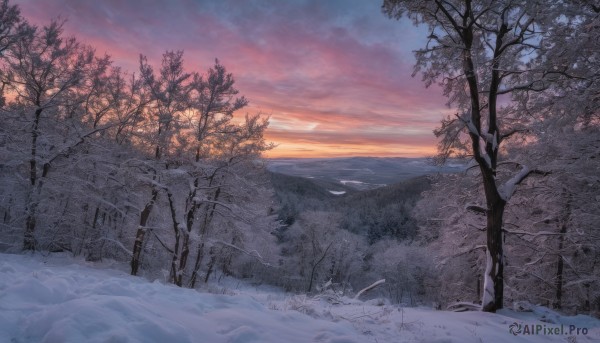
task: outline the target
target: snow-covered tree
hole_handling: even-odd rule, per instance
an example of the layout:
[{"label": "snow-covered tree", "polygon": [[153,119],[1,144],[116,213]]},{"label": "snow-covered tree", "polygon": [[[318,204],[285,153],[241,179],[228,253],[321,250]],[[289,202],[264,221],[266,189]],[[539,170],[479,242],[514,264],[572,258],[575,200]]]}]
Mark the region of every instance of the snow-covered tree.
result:
[{"label": "snow-covered tree", "polygon": [[[145,113],[144,128],[141,133],[141,149],[152,149],[146,153],[154,158],[148,165],[145,178],[150,185],[150,196],[140,213],[140,218],[132,253],[131,266],[131,275],[137,275],[143,245],[146,238],[147,224],[161,190],[161,175],[170,173],[169,168],[175,138],[181,123],[183,114],[189,107],[189,96],[191,89],[189,81],[193,75],[183,71],[183,51],[169,52],[163,54],[160,71],[156,74],[153,68],[149,65],[146,56],[140,56],[140,72],[143,87],[149,95],[149,101]],[[167,191],[170,203],[172,203],[171,192]],[[178,226],[175,231],[179,232]],[[168,170],[163,173],[164,168]]]},{"label": "snow-covered tree", "polygon": [[[184,73],[183,52],[168,52],[163,55],[161,67],[157,74],[148,63],[146,58],[142,57],[140,66],[143,88],[148,97],[148,104],[143,113],[142,124],[144,128],[136,133],[140,140],[134,144],[146,154],[145,166],[139,180],[145,184],[149,191],[149,198],[141,209],[131,259],[132,274],[137,274],[145,251],[155,246],[147,240],[156,241],[162,249],[160,255],[165,253],[170,256],[169,279],[177,285],[194,287],[197,283],[202,267],[207,264],[205,280],[212,273],[221,253],[230,253],[233,246],[245,250],[233,242],[227,242],[228,247],[216,247],[211,242],[214,238],[214,220],[233,229],[252,216],[243,208],[251,201],[242,196],[237,187],[247,188],[252,182],[251,172],[262,152],[270,148],[263,136],[269,121],[260,115],[248,115],[241,121],[234,118],[235,112],[243,108],[248,102],[244,97],[236,97],[238,91],[234,86],[233,76],[218,62],[203,75],[196,73]],[[151,225],[150,221],[152,216],[156,217]],[[165,221],[155,216],[170,219]],[[157,223],[161,229],[153,228]]]},{"label": "snow-covered tree", "polygon": [[[511,94],[515,99],[529,92],[543,92],[548,90],[549,85],[569,75],[562,62],[544,58],[550,47],[545,44],[556,27],[563,25],[576,25],[577,23],[563,21],[559,13],[569,9],[569,4],[540,1],[418,1],[384,0],[383,11],[393,19],[406,15],[416,24],[425,24],[430,30],[426,47],[416,52],[417,62],[414,72],[422,72],[425,83],[429,86],[437,82],[449,99],[448,104],[457,107],[457,114],[446,118],[435,132],[440,139],[439,150],[441,159],[458,155],[472,157],[477,164],[485,196],[485,206],[481,208],[486,217],[486,268],[484,274],[484,290],[482,296],[482,310],[493,311],[503,307],[504,281],[503,220],[506,205],[520,183],[529,175],[537,171],[536,167],[515,161],[503,161],[502,146],[536,123],[539,117],[527,115],[504,96]],[[567,45],[559,47],[565,53],[571,48]]]},{"label": "snow-covered tree", "polygon": [[201,273],[207,278],[219,268],[229,273],[242,274],[232,266],[241,268],[242,254],[264,266],[270,265],[262,255],[272,257],[275,245],[273,231],[278,224],[269,211],[271,202],[260,154],[271,147],[263,138],[269,119],[259,114],[234,117],[235,113],[248,103],[244,97],[238,97],[233,76],[218,62],[204,74],[184,71],[183,51],[166,52],[156,72],[146,58],[141,56],[139,76],[125,72],[114,66],[108,56],[97,56],[93,48],[63,34],[63,21],[53,21],[45,27],[29,26],[19,13],[18,8],[3,0],[0,7],[0,79],[8,103],[1,103],[0,152],[3,162],[0,166],[1,249],[68,251],[94,261],[107,257],[130,261],[132,275],[143,269],[154,277],[167,269],[165,278],[178,285],[194,286]]},{"label": "snow-covered tree", "polygon": [[[507,206],[504,220],[506,271],[507,271],[505,296],[508,303],[525,300],[574,313],[598,314],[599,309],[597,276],[599,238],[596,222],[600,212],[600,204],[596,200],[600,195],[598,178],[600,165],[598,158],[598,127],[589,126],[577,130],[565,128],[549,131],[538,137],[538,142],[529,144],[527,151],[523,151],[519,145],[509,149],[508,154],[516,159],[525,159],[539,166],[549,174],[543,178],[528,178],[515,193],[511,201]],[[473,172],[468,170],[465,174],[441,176],[434,179],[433,188],[424,194],[415,210],[420,232],[419,240],[431,251],[436,251],[436,269],[444,283],[440,283],[439,294],[440,301],[446,305],[457,301],[475,301],[481,293],[481,278],[477,276],[483,271],[481,251],[485,248],[485,217],[478,202],[484,201],[478,190],[477,182],[469,174]],[[455,194],[449,199],[448,193]]]},{"label": "snow-covered tree", "polygon": [[533,145],[530,157],[550,173],[542,184],[539,180],[529,180],[522,191],[516,194],[513,205],[507,213],[507,222],[512,224],[505,229],[511,247],[507,254],[512,277],[508,282],[512,299],[527,296],[537,298],[530,300],[575,313],[598,313],[600,302],[597,276],[598,252],[600,244],[596,222],[600,212],[600,206],[596,200],[600,195],[598,148],[600,144],[597,125],[574,130],[565,128],[545,134]]},{"label": "snow-covered tree", "polygon": [[[20,14],[20,9],[15,5],[9,5],[8,0],[2,0],[0,3],[0,59],[4,59],[7,51],[18,42],[18,40],[31,33],[33,27],[28,24]],[[0,108],[5,105],[4,90],[6,86],[5,82],[0,89]],[[4,72],[2,69],[0,73]]]},{"label": "snow-covered tree", "polygon": [[6,86],[5,90],[14,98],[4,112],[7,120],[16,125],[13,129],[21,132],[24,145],[20,146],[13,145],[16,154],[22,156],[14,158],[28,162],[28,190],[23,246],[25,250],[36,250],[35,232],[37,225],[38,208],[43,200],[42,194],[55,164],[67,157],[88,138],[106,128],[103,127],[88,127],[83,121],[82,105],[91,91],[86,79],[93,74],[102,74],[109,64],[108,57],[97,58],[92,48],[83,45],[73,38],[65,38],[62,34],[62,23],[53,20],[47,27],[30,29],[7,50],[6,60],[2,74],[2,83]]},{"label": "snow-covered tree", "polygon": [[323,211],[303,211],[295,222],[282,233],[282,254],[284,258],[282,262],[282,269],[285,280],[284,286],[289,289],[301,291],[312,292],[319,286],[329,281],[340,291],[348,291],[352,289],[352,284],[356,283],[357,279],[362,283],[362,276],[355,273],[362,268],[362,260],[367,246],[365,238],[340,228],[340,213]]}]

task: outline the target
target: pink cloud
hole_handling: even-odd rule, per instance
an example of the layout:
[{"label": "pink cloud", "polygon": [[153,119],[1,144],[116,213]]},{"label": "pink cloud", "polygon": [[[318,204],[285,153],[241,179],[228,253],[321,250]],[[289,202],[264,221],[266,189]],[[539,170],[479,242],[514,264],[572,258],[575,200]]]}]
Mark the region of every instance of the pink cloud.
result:
[{"label": "pink cloud", "polygon": [[117,64],[136,72],[139,53],[147,55],[151,63],[158,63],[163,50],[185,50],[187,68],[201,71],[210,66],[217,57],[236,77],[238,88],[251,102],[248,112],[260,111],[271,115],[274,123],[267,136],[281,146],[271,154],[286,155],[285,146],[290,146],[289,154],[301,155],[303,151],[310,151],[311,156],[351,153],[396,156],[432,153],[436,143],[431,133],[446,110],[445,101],[438,89],[425,89],[420,80],[410,77],[413,61],[408,50],[419,45],[417,40],[425,35],[406,22],[393,22],[379,13],[379,5],[361,1],[283,1],[260,0],[243,2],[228,0],[219,2],[186,0],[177,2],[152,1],[134,2],[111,0],[103,1],[52,0],[45,1],[22,0],[13,2],[21,6],[23,14],[33,23],[42,24],[59,15],[68,19],[65,28],[67,32],[96,47],[99,53],[109,52]]}]

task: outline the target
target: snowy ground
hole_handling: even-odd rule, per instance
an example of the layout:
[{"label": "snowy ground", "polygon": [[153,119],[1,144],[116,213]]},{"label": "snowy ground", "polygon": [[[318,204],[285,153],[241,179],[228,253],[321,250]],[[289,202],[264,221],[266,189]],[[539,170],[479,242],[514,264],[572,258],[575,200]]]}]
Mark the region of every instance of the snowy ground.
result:
[{"label": "snowy ground", "polygon": [[[0,342],[14,343],[35,342],[249,342],[453,342],[600,342],[600,321],[587,316],[566,317],[541,307],[534,307],[532,312],[514,312],[506,309],[497,314],[474,312],[457,313],[427,309],[404,308],[385,304],[381,301],[361,302],[343,298],[340,303],[334,303],[325,297],[296,296],[265,288],[257,289],[247,285],[228,283],[227,289],[217,285],[211,285],[212,293],[179,288],[127,275],[118,265],[94,265],[62,255],[41,256],[0,254]],[[542,331],[559,330],[565,330],[558,335],[544,335]],[[542,330],[538,334],[523,335],[529,328]],[[568,335],[571,328],[579,328],[579,334]],[[521,329],[516,336],[509,332],[512,324],[513,331]]]}]

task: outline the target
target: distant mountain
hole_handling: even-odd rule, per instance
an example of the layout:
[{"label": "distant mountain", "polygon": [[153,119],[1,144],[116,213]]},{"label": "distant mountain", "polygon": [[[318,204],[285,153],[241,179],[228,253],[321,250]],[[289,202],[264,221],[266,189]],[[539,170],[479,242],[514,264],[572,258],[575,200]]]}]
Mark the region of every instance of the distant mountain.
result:
[{"label": "distant mountain", "polygon": [[436,166],[426,158],[408,158],[358,157],[349,158],[294,159],[269,159],[268,164],[268,169],[277,173],[327,181],[345,185],[360,190],[373,189],[386,185],[396,183],[412,178],[428,174],[445,173],[453,173],[465,171],[466,165],[457,161],[449,163],[443,166]]}]

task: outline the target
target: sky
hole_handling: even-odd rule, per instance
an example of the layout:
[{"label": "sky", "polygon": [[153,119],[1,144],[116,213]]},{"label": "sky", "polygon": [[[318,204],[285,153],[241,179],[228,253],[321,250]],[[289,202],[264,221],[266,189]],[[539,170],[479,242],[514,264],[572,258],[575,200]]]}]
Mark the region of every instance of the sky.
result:
[{"label": "sky", "polygon": [[276,148],[267,153],[267,157],[315,157],[390,156],[413,157],[428,156],[435,153],[436,139],[431,132],[449,111],[440,90],[435,87],[425,88],[419,75],[411,78],[414,62],[412,51],[426,44],[426,28],[416,28],[407,20],[398,21],[387,18],[380,10],[382,0],[179,0],[175,1],[145,0],[130,1],[118,0],[16,0],[23,14],[31,23],[42,25],[59,16],[67,20],[65,32],[95,47],[99,54],[108,53],[116,64],[131,72],[137,72],[139,55],[146,55],[150,63],[157,65],[166,50],[184,50],[185,63],[188,70],[204,71],[213,65],[215,57],[233,74],[240,93],[249,99],[250,104],[242,113],[262,113],[270,116],[270,125],[266,135],[267,140],[276,144]]}]

